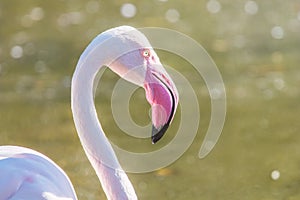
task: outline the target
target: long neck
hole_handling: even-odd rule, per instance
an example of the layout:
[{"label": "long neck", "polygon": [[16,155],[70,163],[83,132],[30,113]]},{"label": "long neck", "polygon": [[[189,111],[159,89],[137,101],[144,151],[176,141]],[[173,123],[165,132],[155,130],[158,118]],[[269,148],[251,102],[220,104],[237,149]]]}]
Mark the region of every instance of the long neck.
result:
[{"label": "long neck", "polygon": [[96,172],[108,199],[115,199],[119,200],[128,199],[137,199],[134,189],[126,174],[122,169],[119,163],[111,145],[104,133],[98,120],[96,110],[94,104],[93,91],[94,79],[101,66],[105,65],[104,54],[100,55],[90,54],[90,52],[85,52],[81,57],[73,76],[72,80],[71,99],[71,103],[74,121],[82,145],[88,158]]}]

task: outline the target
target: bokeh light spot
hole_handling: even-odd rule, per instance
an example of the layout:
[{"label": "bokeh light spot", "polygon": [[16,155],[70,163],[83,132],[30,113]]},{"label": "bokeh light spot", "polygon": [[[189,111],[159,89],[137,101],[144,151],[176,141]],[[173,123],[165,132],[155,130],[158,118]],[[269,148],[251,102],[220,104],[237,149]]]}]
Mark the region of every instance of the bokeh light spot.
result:
[{"label": "bokeh light spot", "polygon": [[136,14],[136,6],[134,4],[128,3],[126,3],[122,5],[120,11],[123,17],[127,18],[131,18],[135,16]]},{"label": "bokeh light spot", "polygon": [[274,39],[283,39],[284,35],[284,31],[282,27],[280,26],[274,26],[271,30],[271,34]]},{"label": "bokeh light spot", "polygon": [[44,10],[40,7],[36,7],[32,9],[30,14],[30,18],[35,21],[39,21],[43,19],[44,17]]},{"label": "bokeh light spot", "polygon": [[79,12],[71,12],[67,13],[64,13],[59,16],[57,20],[58,25],[61,27],[65,27],[69,25],[75,25],[83,23],[84,19],[84,17],[83,13]]},{"label": "bokeh light spot", "polygon": [[247,1],[244,8],[246,13],[251,15],[255,15],[258,11],[258,6],[256,2],[254,1]]},{"label": "bokeh light spot", "polygon": [[178,21],[180,17],[180,13],[175,9],[170,9],[165,13],[165,17],[169,22],[174,23]]},{"label": "bokeh light spot", "polygon": [[210,13],[214,14],[218,13],[221,9],[221,4],[216,0],[209,0],[206,5],[207,9]]},{"label": "bokeh light spot", "polygon": [[280,172],[278,170],[274,170],[271,172],[271,176],[272,180],[278,180],[280,177]]},{"label": "bokeh light spot", "polygon": [[273,82],[274,87],[278,90],[283,90],[285,86],[285,82],[282,78],[278,77],[274,79]]},{"label": "bokeh light spot", "polygon": [[17,45],[17,46],[12,47],[10,53],[11,57],[17,59],[22,57],[23,55],[23,49],[22,47]]}]

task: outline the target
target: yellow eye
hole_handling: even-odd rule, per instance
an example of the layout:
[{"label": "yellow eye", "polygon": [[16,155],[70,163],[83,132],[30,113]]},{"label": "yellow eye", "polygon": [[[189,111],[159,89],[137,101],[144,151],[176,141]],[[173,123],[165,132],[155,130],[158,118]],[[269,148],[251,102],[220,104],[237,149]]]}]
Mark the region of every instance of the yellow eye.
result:
[{"label": "yellow eye", "polygon": [[144,57],[149,57],[150,55],[150,50],[146,49],[147,50],[144,50],[142,54],[143,54]]}]

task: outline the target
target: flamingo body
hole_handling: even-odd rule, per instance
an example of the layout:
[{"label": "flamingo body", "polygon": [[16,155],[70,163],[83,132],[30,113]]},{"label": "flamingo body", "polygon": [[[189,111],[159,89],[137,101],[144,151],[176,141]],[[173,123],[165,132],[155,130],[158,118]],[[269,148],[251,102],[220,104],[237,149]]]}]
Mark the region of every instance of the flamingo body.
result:
[{"label": "flamingo body", "polygon": [[33,150],[27,148],[15,146],[0,146],[0,200],[11,199],[22,199],[39,200],[43,199],[52,200],[56,199],[58,200],[77,199],[72,185],[69,179],[62,169],[46,156]]}]

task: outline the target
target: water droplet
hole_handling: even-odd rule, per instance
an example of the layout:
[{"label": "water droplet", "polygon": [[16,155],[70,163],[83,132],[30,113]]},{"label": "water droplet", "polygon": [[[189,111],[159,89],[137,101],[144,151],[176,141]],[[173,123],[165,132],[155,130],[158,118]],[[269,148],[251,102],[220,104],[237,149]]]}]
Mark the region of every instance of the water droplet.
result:
[{"label": "water droplet", "polygon": [[180,13],[175,9],[170,9],[165,13],[165,17],[169,22],[174,23],[178,21],[180,17]]},{"label": "water droplet", "polygon": [[81,24],[84,20],[84,15],[80,12],[69,12],[71,13],[66,13],[62,14],[58,17],[57,22],[60,27],[65,27],[69,25],[74,24],[72,25]]},{"label": "water droplet", "polygon": [[213,90],[212,88],[210,95],[211,93],[211,98],[214,99],[219,99],[220,98],[222,94],[221,90],[217,89],[219,88],[214,88]]},{"label": "water droplet", "polygon": [[271,176],[272,180],[278,180],[280,177],[280,172],[278,170],[274,170],[271,172]]},{"label": "water droplet", "polygon": [[281,78],[278,77],[274,79],[273,82],[274,87],[278,90],[282,90],[285,86],[285,81]]},{"label": "water droplet", "polygon": [[135,16],[136,14],[136,6],[134,4],[128,3],[126,3],[122,5],[120,11],[123,17],[127,18],[131,18]]},{"label": "water droplet", "polygon": [[221,9],[221,4],[216,0],[209,0],[206,5],[207,9],[210,13],[214,14],[218,13]]},{"label": "water droplet", "polygon": [[40,7],[36,7],[32,9],[30,15],[29,15],[31,19],[35,21],[39,21],[43,19],[44,17],[44,10]]},{"label": "water droplet", "polygon": [[15,45],[17,46],[12,47],[10,53],[11,57],[17,59],[21,58],[23,55],[23,48],[21,46]]},{"label": "water droplet", "polygon": [[70,12],[68,15],[68,16],[70,20],[71,24],[81,24],[84,20],[84,15],[80,12]]},{"label": "water droplet", "polygon": [[212,99],[219,99],[223,97],[224,97],[223,91],[224,93],[223,86],[220,84],[216,84],[214,87],[209,89],[209,92]]},{"label": "water droplet", "polygon": [[62,81],[63,86],[66,88],[70,88],[71,86],[71,77],[69,76],[65,76]]},{"label": "water droplet", "polygon": [[254,15],[258,12],[258,6],[256,2],[254,1],[247,1],[245,5],[244,9],[247,14]]},{"label": "water droplet", "polygon": [[271,30],[271,34],[274,39],[282,39],[284,36],[284,31],[282,27],[280,26],[274,26]]}]

